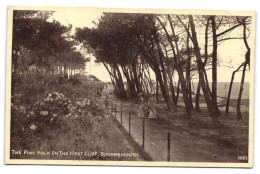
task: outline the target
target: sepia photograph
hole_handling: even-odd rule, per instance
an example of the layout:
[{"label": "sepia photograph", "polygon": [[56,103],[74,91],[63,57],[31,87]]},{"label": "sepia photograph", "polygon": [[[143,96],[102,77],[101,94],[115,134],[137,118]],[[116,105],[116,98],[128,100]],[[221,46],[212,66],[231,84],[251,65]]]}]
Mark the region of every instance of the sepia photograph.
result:
[{"label": "sepia photograph", "polygon": [[255,41],[255,11],[182,10],[134,9],[51,7],[29,7],[9,6],[8,11],[6,85],[5,164],[102,165],[125,166],[172,166],[195,167],[242,167],[251,168],[253,164],[253,128],[254,106],[254,63]]}]

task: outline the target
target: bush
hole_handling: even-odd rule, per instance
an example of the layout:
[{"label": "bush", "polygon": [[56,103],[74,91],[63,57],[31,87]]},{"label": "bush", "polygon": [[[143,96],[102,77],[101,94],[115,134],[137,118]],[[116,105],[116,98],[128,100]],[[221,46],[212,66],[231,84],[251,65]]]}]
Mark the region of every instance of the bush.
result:
[{"label": "bush", "polygon": [[[80,78],[78,76],[73,77],[69,79],[62,77],[64,76],[56,75],[49,75],[37,73],[35,74],[24,74],[26,75],[16,74],[16,75],[12,77],[12,81],[15,81],[15,86],[12,95],[17,94],[21,94],[21,102],[26,104],[35,103],[38,98],[43,96],[44,93],[48,91],[49,92],[54,92],[58,90],[58,92],[66,93],[70,97],[71,92],[75,91],[73,87],[78,86],[80,87],[82,83]],[[83,93],[85,92],[81,91],[79,91]],[[64,87],[66,91],[63,89]]]},{"label": "bush", "polygon": [[25,105],[20,102],[22,95],[14,95],[12,98],[11,111],[12,118],[11,129],[12,131],[11,136],[13,148],[18,147],[18,148],[29,149],[33,148],[37,145],[36,140],[46,139],[48,134],[47,132],[52,131],[67,132],[71,130],[82,132],[87,132],[91,130],[94,123],[98,124],[103,121],[104,117],[104,112],[97,102],[89,99],[83,99],[81,98],[77,101],[73,103],[72,101],[61,93],[55,92],[51,93],[45,93],[43,97],[39,99],[33,104]]},{"label": "bush", "polygon": [[58,75],[38,74],[18,74],[11,79],[16,80],[14,91],[12,92],[11,105],[11,149],[26,149],[30,150],[42,148],[48,150],[56,147],[61,149],[66,147],[62,145],[55,144],[57,136],[65,136],[69,138],[74,137],[69,141],[72,143],[76,143],[72,146],[76,146],[78,137],[82,137],[82,134],[90,133],[91,137],[99,136],[101,132],[103,137],[108,132],[96,131],[104,126],[104,116],[105,114],[103,109],[93,96],[96,86],[88,83],[85,77],[77,76],[73,77],[69,80]]},{"label": "bush", "polygon": [[67,81],[69,82],[74,86],[81,85],[82,84],[81,80],[77,77],[72,77]]},{"label": "bush", "polygon": [[11,86],[15,88],[14,89],[12,95],[21,95],[19,102],[26,104],[33,103],[38,99],[39,95],[41,95],[47,90],[46,79],[47,78],[40,74],[28,74],[21,76],[23,75],[16,74],[18,75],[11,77],[15,80],[16,79],[21,79],[17,81],[15,81],[15,86]]}]

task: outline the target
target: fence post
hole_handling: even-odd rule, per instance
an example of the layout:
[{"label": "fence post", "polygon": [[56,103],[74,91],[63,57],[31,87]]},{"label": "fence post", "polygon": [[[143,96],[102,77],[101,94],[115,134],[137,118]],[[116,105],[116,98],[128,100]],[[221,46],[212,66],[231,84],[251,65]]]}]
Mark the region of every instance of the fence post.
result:
[{"label": "fence post", "polygon": [[106,95],[106,102],[105,100],[106,104],[105,102],[106,108],[108,108],[108,99]]},{"label": "fence post", "polygon": [[121,113],[120,117],[121,115],[121,121],[120,119],[121,122],[121,126],[122,124],[122,105],[121,107]]},{"label": "fence post", "polygon": [[129,135],[131,135],[130,131],[131,129],[131,115],[130,111],[128,111],[129,113]]},{"label": "fence post", "polygon": [[145,117],[143,117],[143,150],[145,146]]},{"label": "fence post", "polygon": [[170,161],[170,131],[168,131],[167,138],[167,161]]}]

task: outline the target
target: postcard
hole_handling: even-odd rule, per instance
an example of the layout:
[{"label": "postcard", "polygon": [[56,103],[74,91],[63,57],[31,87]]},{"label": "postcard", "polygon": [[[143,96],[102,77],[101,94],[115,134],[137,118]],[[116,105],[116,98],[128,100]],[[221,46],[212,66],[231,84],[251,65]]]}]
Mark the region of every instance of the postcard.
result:
[{"label": "postcard", "polygon": [[161,9],[135,9],[68,7],[34,7],[8,6],[6,84],[6,121],[5,144],[5,164],[91,165],[136,166],[228,167],[252,168],[253,162],[254,77],[255,27],[255,11],[187,10]]}]

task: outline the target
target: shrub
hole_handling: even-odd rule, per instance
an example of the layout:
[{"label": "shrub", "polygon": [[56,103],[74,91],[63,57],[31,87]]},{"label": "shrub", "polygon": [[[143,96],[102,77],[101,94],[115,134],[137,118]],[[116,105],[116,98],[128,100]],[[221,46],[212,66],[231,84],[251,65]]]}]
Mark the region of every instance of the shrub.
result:
[{"label": "shrub", "polygon": [[[17,94],[12,96],[11,112],[12,118],[11,128],[12,132],[11,136],[12,138],[12,143],[14,147],[32,148],[36,146],[35,140],[39,139],[44,139],[48,135],[47,131],[59,131],[66,132],[72,130],[80,132],[84,131],[87,132],[92,128],[92,124],[102,122],[104,117],[104,111],[96,101],[89,99],[84,98],[80,98],[75,102],[73,102],[68,98],[61,93],[56,92],[48,93],[46,92],[42,97],[38,99],[35,103],[27,105],[21,102],[22,95]],[[74,127],[77,126],[77,129]]]},{"label": "shrub", "polygon": [[81,85],[82,84],[81,80],[77,77],[72,77],[67,81],[69,82],[74,86]]}]

